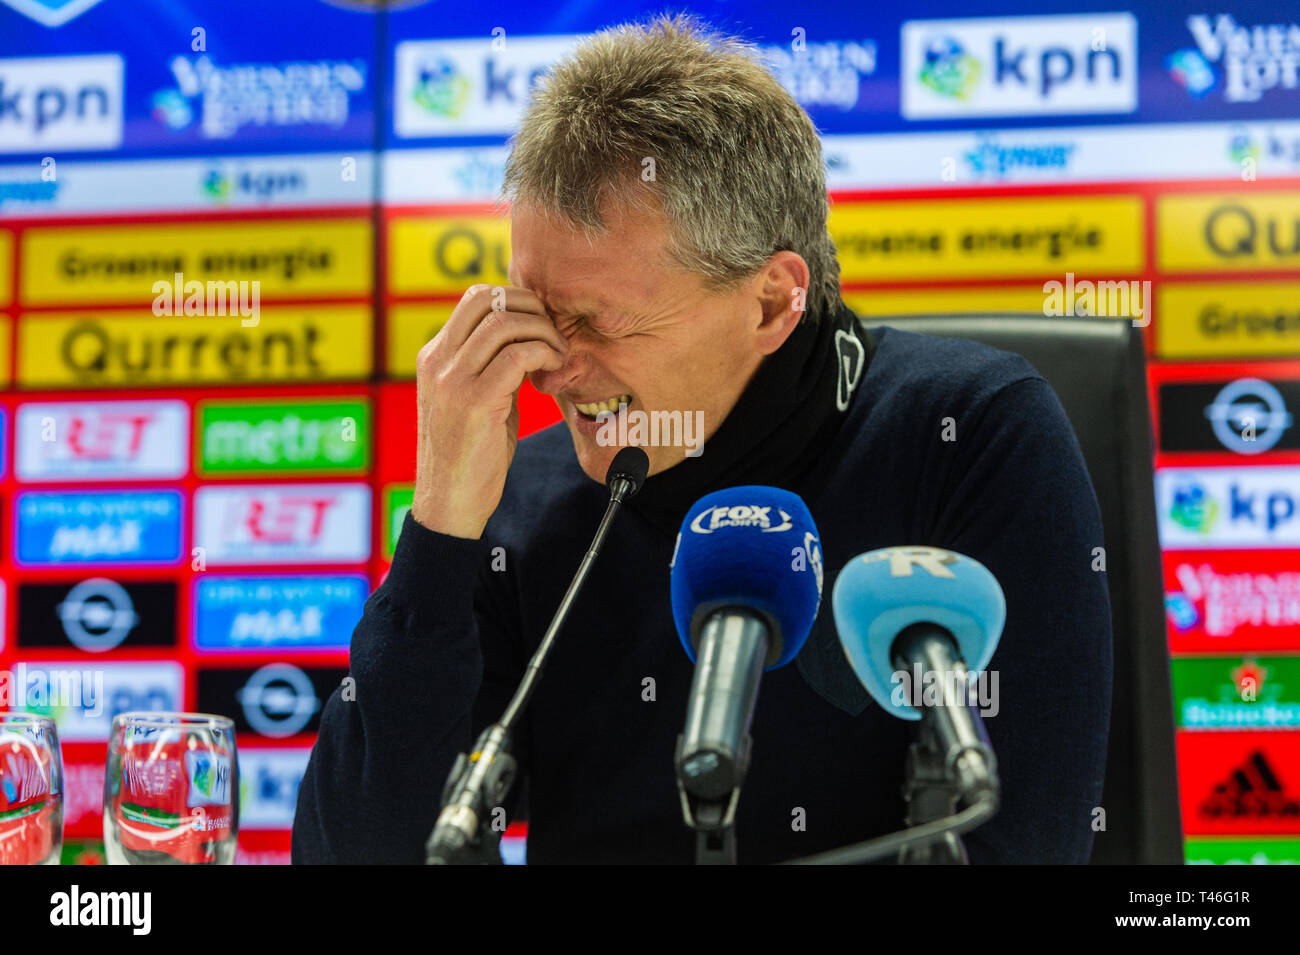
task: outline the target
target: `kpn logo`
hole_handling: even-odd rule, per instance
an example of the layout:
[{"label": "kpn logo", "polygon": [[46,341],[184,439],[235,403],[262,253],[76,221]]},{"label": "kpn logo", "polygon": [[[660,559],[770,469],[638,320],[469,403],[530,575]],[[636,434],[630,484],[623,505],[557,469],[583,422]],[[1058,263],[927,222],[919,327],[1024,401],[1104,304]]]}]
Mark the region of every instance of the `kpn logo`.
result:
[{"label": "kpn logo", "polygon": [[973,116],[1000,116],[1131,112],[1137,109],[1137,23],[1130,13],[905,21],[901,28],[901,113],[907,120]]},{"label": "kpn logo", "polygon": [[1188,482],[1174,486],[1169,513],[1169,517],[1172,522],[1189,531],[1202,534],[1210,534],[1218,517],[1219,509],[1217,501],[1209,494],[1204,486],[1197,482]]},{"label": "kpn logo", "polygon": [[416,68],[417,76],[410,94],[412,101],[422,109],[433,115],[450,118],[460,117],[469,99],[471,85],[468,78],[448,58],[439,56],[420,62]]}]

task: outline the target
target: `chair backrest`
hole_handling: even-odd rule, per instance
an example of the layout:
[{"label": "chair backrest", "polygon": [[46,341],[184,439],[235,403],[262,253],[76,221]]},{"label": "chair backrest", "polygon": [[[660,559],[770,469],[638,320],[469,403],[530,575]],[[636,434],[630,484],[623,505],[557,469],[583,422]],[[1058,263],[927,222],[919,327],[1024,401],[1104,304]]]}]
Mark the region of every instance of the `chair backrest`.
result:
[{"label": "chair backrest", "polygon": [[1100,318],[1050,318],[1030,315],[974,314],[871,318],[863,323],[938,336],[973,340],[1024,356],[1054,388],[1076,432],[1100,505],[1106,544],[1106,559],[1113,620],[1114,684],[1103,804],[1106,828],[1095,835],[1092,863],[1184,863],[1178,794],[1169,658],[1163,602],[1163,578],[1156,523],[1151,422],[1140,333],[1128,321]]}]

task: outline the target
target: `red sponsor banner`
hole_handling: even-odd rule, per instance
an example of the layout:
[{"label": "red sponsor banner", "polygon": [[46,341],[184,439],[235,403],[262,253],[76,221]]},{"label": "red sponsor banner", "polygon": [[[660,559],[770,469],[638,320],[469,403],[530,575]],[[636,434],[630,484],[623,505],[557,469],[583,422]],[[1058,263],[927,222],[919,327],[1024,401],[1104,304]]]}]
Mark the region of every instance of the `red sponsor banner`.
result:
[{"label": "red sponsor banner", "polygon": [[[414,480],[417,442],[417,385],[412,382],[384,383],[379,388],[376,417],[378,432],[375,479],[379,486],[395,483],[409,483]],[[553,398],[538,391],[526,380],[518,395],[519,421],[519,437],[523,438],[561,420],[561,414]]]},{"label": "red sponsor banner", "polygon": [[246,830],[239,833],[235,865],[291,865],[291,830]]},{"label": "red sponsor banner", "polygon": [[1188,835],[1216,835],[1249,834],[1274,835],[1300,834],[1300,731],[1234,732],[1179,731],[1176,735],[1183,828]]},{"label": "red sponsor banner", "polygon": [[1170,648],[1173,653],[1223,652],[1228,653],[1275,651],[1300,653],[1300,550],[1254,550],[1250,551],[1168,551],[1163,554],[1166,611]]},{"label": "red sponsor banner", "polygon": [[106,767],[106,745],[102,743],[66,743],[62,744],[64,764],[64,836],[69,839],[103,840],[103,825],[104,782]]}]

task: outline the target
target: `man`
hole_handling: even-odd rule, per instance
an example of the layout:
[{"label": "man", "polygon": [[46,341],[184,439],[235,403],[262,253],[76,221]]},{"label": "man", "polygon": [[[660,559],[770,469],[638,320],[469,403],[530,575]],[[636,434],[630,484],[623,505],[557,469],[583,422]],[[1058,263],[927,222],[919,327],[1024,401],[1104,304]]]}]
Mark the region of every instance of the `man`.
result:
[{"label": "man", "polygon": [[[601,412],[702,412],[704,446],[648,446],[651,477],[614,526],[518,730],[514,750],[527,781],[529,862],[692,862],[695,838],[682,822],[672,762],[693,671],[673,628],[667,584],[676,531],[689,506],[705,492],[748,483],[785,487],[803,496],[821,531],[827,588],[851,556],[882,546],[932,543],[978,559],[998,577],[1007,595],[1007,627],[990,669],[998,672],[997,713],[986,720],[1004,788],[1000,814],[965,839],[972,861],[1087,862],[1104,770],[1111,683],[1111,641],[1106,580],[1090,564],[1103,539],[1096,502],[1074,435],[1052,390],[1024,359],[973,344],[863,328],[841,302],[819,142],[809,117],[740,44],[713,36],[688,20],[668,19],[599,34],[558,67],[538,90],[513,145],[505,182],[513,202],[510,288],[471,287],[418,359],[419,438],[415,497],[386,581],[369,600],[350,649],[356,699],[331,696],[300,792],[292,845],[295,862],[421,862],[451,763],[503,710],[593,535],[608,496],[602,481],[615,452]],[[845,661],[827,599],[796,662],[764,676],[752,731],[755,751],[735,822],[740,862],[771,862],[803,856],[903,827],[903,762],[914,728],[873,704]],[[557,401],[565,422],[517,444],[517,391],[526,378]]]}]

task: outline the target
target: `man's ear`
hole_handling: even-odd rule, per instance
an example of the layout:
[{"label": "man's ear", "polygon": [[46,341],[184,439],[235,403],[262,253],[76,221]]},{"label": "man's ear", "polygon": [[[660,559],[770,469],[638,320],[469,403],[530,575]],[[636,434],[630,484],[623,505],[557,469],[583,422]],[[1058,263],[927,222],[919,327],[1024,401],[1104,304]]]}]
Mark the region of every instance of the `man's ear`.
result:
[{"label": "man's ear", "polygon": [[803,317],[806,305],[810,272],[805,260],[795,252],[782,250],[772,254],[756,278],[758,296],[761,307],[761,321],[756,330],[755,341],[760,352],[765,355],[771,354],[781,347]]}]

